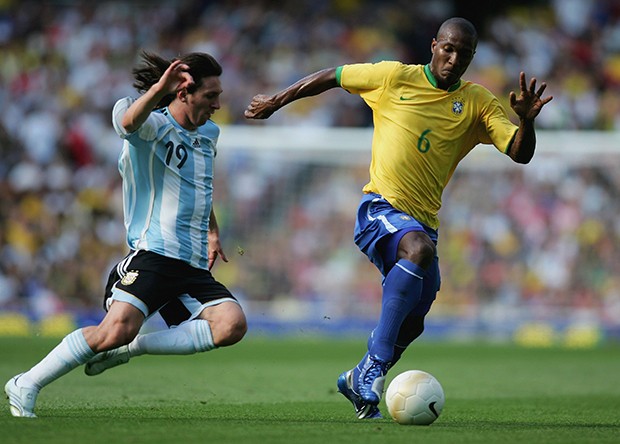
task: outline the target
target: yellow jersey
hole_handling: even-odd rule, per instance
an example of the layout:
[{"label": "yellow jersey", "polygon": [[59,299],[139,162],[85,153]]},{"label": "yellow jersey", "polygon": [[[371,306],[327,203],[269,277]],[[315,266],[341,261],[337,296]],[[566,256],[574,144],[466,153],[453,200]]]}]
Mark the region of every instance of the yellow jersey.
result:
[{"label": "yellow jersey", "polygon": [[336,73],[339,85],[350,93],[360,95],[373,112],[374,129],[373,133],[369,183],[364,186],[363,192],[381,194],[395,208],[409,214],[433,229],[439,228],[438,216],[443,191],[459,162],[478,144],[493,144],[500,152],[507,153],[518,127],[510,121],[505,110],[494,95],[483,86],[467,81],[461,80],[446,91],[438,88],[428,65],[409,65],[394,61],[344,65],[337,68]]}]

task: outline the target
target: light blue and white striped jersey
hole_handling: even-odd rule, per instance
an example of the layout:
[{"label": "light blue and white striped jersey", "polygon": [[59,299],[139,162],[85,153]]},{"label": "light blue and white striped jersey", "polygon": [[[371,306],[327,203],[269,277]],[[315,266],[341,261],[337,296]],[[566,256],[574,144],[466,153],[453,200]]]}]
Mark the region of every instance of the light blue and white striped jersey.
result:
[{"label": "light blue and white striped jersey", "polygon": [[212,204],[213,165],[220,128],[210,120],[195,131],[189,131],[181,127],[170,114],[167,108],[152,112],[144,124],[133,133],[127,134],[121,124],[122,118],[134,99],[127,97],[116,102],[113,111],[113,124],[116,131],[125,141],[119,159],[119,170],[123,179],[123,193],[124,219],[129,247],[134,250],[148,250],[165,256],[182,260],[197,268],[208,269],[208,247],[207,234]]}]

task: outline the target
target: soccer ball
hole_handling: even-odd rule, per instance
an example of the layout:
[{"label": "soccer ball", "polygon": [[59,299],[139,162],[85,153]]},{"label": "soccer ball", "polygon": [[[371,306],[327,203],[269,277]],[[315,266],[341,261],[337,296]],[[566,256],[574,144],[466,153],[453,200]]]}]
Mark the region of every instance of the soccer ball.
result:
[{"label": "soccer ball", "polygon": [[385,399],[389,413],[396,422],[403,425],[429,425],[437,419],[443,409],[445,398],[442,387],[435,377],[426,372],[418,370],[410,370],[399,374],[392,380],[387,389]]}]

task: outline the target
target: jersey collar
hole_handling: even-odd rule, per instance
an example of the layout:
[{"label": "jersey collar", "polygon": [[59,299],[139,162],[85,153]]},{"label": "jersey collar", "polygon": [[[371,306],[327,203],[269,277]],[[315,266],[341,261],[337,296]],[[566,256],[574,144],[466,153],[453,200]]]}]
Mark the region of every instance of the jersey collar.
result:
[{"label": "jersey collar", "polygon": [[[424,66],[424,72],[429,82],[436,88],[438,88],[437,82],[434,76],[431,71],[430,66],[430,64],[428,64]],[[452,92],[456,90],[460,87],[461,83],[461,82],[460,78],[456,83],[450,86],[447,90],[447,92]]]},{"label": "jersey collar", "polygon": [[170,113],[169,107],[164,107],[166,108],[160,109],[160,112],[164,115],[171,121],[174,126],[183,131],[184,131],[191,133],[196,131],[192,131],[188,130],[182,127],[179,122],[175,119],[171,112]]}]

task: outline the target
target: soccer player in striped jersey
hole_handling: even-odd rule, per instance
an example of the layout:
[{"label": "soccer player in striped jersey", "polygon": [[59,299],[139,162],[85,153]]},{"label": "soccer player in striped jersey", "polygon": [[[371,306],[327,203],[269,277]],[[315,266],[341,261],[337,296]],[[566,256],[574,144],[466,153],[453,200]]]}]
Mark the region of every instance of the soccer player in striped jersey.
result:
[{"label": "soccer player in striped jersey", "polygon": [[300,98],[316,95],[338,86],[353,94],[358,94],[372,110],[374,126],[369,182],[364,187],[354,233],[355,242],[383,274],[382,308],[378,323],[368,338],[368,352],[354,368],[341,374],[337,382],[338,390],[353,404],[358,418],[380,418],[381,414],[378,408],[387,372],[399,359],[410,343],[423,333],[425,319],[440,287],[440,277],[437,253],[438,229],[442,193],[459,162],[478,144],[491,144],[518,163],[527,164],[533,156],[536,142],[534,120],[542,109],[553,97],[541,98],[546,86],[543,82],[537,90],[534,77],[527,84],[524,72],[519,77],[520,94],[510,93],[510,105],[520,120],[518,125],[513,124],[495,96],[482,86],[461,79],[474,56],[478,39],[476,30],[472,23],[462,18],[450,18],[442,24],[430,46],[431,60],[427,65],[409,65],[394,61],[354,64],[321,70],[302,79],[274,95],[255,95],[245,112],[246,118],[265,119],[282,107]]},{"label": "soccer player in striped jersey", "polygon": [[[247,329],[246,318],[239,303],[226,287],[214,279],[210,271],[218,257],[227,260],[220,243],[218,225],[213,209],[213,165],[220,128],[209,119],[220,107],[222,68],[212,56],[204,53],[191,53],[170,62],[155,54],[143,52],[143,65],[134,68],[135,87],[143,93],[138,99],[126,98],[118,100],[113,110],[113,126],[124,142],[119,161],[119,170],[123,180],[124,219],[130,253],[110,272],[104,299],[106,314],[100,325],[81,328],[69,334],[45,357],[29,370],[10,379],[5,386],[12,416],[35,417],[34,409],[37,396],[41,389],[83,363],[87,375],[96,375],[141,354],[192,354],[234,344],[242,339]],[[170,329],[138,335],[145,320],[159,312]]]}]

